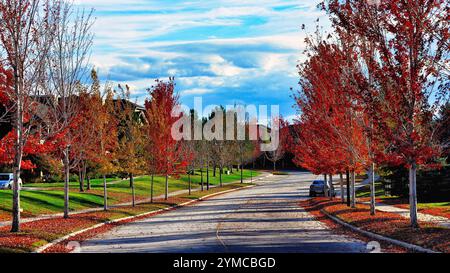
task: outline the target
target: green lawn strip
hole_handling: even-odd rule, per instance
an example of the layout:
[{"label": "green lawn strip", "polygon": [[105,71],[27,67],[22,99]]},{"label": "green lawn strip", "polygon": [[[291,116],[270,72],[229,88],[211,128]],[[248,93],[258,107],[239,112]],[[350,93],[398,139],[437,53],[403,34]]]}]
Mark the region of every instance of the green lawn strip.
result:
[{"label": "green lawn strip", "polygon": [[[63,188],[64,186],[64,182],[56,182],[52,183],[26,183],[23,185],[24,187],[43,188]],[[91,186],[102,186],[103,184],[103,178],[94,178],[96,179],[91,179]],[[69,187],[78,189],[79,187],[79,182],[69,182]],[[114,178],[107,178],[107,183],[113,182],[120,181],[123,179],[116,177]],[[84,185],[87,186],[87,182],[85,181]]]},{"label": "green lawn strip", "polygon": [[[25,190],[21,191],[21,207],[23,210],[23,217],[30,217],[44,214],[59,213],[63,211],[64,207],[64,192],[59,189],[54,190],[30,191]],[[69,196],[70,204],[70,210],[73,211],[101,207],[103,206],[103,185],[98,181],[92,184],[92,190],[88,192],[79,192],[76,188],[72,188]],[[131,202],[131,189],[128,180],[124,180],[118,183],[108,185],[108,204],[113,205],[121,203]],[[137,200],[145,200],[150,198],[150,187],[151,176],[143,176],[135,178],[135,191]],[[5,221],[10,220],[11,209],[12,205],[12,191],[8,190],[0,191],[0,220]],[[180,179],[169,178],[169,192],[173,192],[188,189],[188,177],[183,175]],[[165,177],[154,176],[154,198],[165,193]],[[240,173],[234,172],[232,175],[222,175],[224,184],[240,181]],[[196,171],[196,175],[191,175],[192,189],[199,189],[201,180],[200,173]],[[246,179],[260,175],[259,172],[244,170],[243,177]],[[219,185],[219,174],[217,170],[216,177],[212,177],[212,170],[210,173],[210,185]],[[206,190],[206,172],[204,172],[204,181]]]},{"label": "green lawn strip", "polygon": [[[370,185],[364,185],[364,186],[357,189],[356,192],[356,197],[359,198],[363,198],[370,197]],[[384,190],[382,183],[375,183],[375,187],[376,193],[375,191],[376,196],[384,196],[385,193]]]},{"label": "green lawn strip", "polygon": [[232,189],[236,189],[250,185],[248,184],[240,184],[236,183],[226,185],[220,188],[214,188],[209,191],[196,192],[191,196],[184,194],[172,197],[167,201],[159,199],[152,204],[150,203],[140,204],[135,207],[128,206],[120,207],[116,207],[107,211],[100,211],[73,215],[68,219],[64,219],[60,217],[56,218],[35,221],[22,224],[22,233],[14,234],[9,232],[10,227],[4,227],[0,228],[0,253],[11,252],[30,252],[52,241],[69,234],[95,225],[113,220],[155,211],[165,208],[172,207],[179,204],[208,195]]}]

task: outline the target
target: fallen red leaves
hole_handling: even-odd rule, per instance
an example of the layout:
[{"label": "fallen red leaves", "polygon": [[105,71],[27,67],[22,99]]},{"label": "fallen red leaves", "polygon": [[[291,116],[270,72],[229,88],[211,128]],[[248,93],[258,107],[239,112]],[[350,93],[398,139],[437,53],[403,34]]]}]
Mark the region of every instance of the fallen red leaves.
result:
[{"label": "fallen red leaves", "polygon": [[[358,239],[367,243],[368,243],[374,240],[368,237],[361,234],[356,233],[353,231],[335,222],[329,218],[323,213],[320,211],[323,207],[315,203],[308,200],[300,202],[300,206],[302,207],[311,214],[319,221],[325,224],[332,229],[336,233],[344,235]],[[392,253],[406,253],[407,251],[406,249],[387,243],[380,241],[383,252]]]},{"label": "fallen red leaves", "polygon": [[443,208],[435,207],[437,208],[433,208],[419,209],[419,212],[426,214],[428,214],[436,216],[445,217],[449,219],[450,219],[450,210],[447,206],[447,208]]},{"label": "fallen red leaves", "polygon": [[81,242],[96,235],[103,233],[119,225],[149,217],[162,213],[157,211],[163,208],[173,209],[178,205],[206,195],[231,189],[243,187],[241,184],[233,184],[220,188],[214,188],[209,191],[201,192],[196,192],[194,196],[189,197],[185,195],[171,197],[167,200],[155,200],[155,203],[149,203],[141,204],[135,207],[130,206],[114,207],[107,211],[99,211],[73,215],[68,219],[58,218],[54,218],[24,223],[21,226],[21,233],[14,234],[9,232],[11,226],[5,226],[0,228],[0,252],[30,252],[50,242],[74,232],[116,219],[120,219],[132,216],[143,214],[148,212],[149,214],[121,221],[118,223],[111,223],[79,234],[49,248],[44,252],[63,253],[71,252],[66,247],[68,241],[77,241]]},{"label": "fallen red leaves", "polygon": [[315,198],[310,200],[302,202],[301,205],[314,214],[324,216],[318,213],[322,209],[346,222],[365,230],[369,231],[395,239],[438,251],[445,252],[450,252],[450,229],[441,228],[432,223],[424,222],[420,222],[421,229],[412,229],[410,226],[410,220],[395,213],[383,212],[378,211],[375,216],[370,216],[370,209],[369,205],[358,204],[356,208],[352,209],[337,201],[331,201],[326,198]]},{"label": "fallen red leaves", "polygon": [[[101,211],[72,215],[69,219],[57,218],[48,219],[35,221],[22,224],[21,229],[21,233],[15,234],[9,233],[10,227],[7,226],[0,228],[0,250],[17,251],[32,251],[36,248],[71,233],[102,223],[115,219],[123,218],[157,210],[161,208],[167,208],[174,205],[188,201],[188,199],[180,198],[171,198],[165,202],[160,202],[152,204],[143,204],[134,208],[130,206],[126,207],[114,208],[108,211]],[[102,229],[93,231],[96,232],[101,232]],[[67,249],[61,252],[68,252]],[[111,225],[106,225],[103,229]],[[57,250],[61,250],[60,246]],[[137,217],[132,220],[137,220]]]}]

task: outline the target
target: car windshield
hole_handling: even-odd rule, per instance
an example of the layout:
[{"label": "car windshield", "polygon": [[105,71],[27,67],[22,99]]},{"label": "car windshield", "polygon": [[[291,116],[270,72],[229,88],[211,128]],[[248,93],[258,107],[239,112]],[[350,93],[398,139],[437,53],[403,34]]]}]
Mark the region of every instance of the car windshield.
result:
[{"label": "car windshield", "polygon": [[10,176],[8,175],[0,175],[0,181],[6,181],[4,180],[9,181],[10,180]]},{"label": "car windshield", "polygon": [[324,181],[314,181],[313,184],[317,185],[322,184],[324,184]]}]

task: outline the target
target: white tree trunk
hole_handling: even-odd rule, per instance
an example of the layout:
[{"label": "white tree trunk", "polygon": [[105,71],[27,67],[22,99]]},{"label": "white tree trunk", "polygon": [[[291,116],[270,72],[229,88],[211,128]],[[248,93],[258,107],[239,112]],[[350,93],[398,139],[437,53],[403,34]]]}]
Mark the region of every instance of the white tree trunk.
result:
[{"label": "white tree trunk", "polygon": [[410,199],[410,217],[411,225],[414,229],[419,227],[418,223],[417,208],[417,194],[416,187],[417,167],[415,163],[413,163],[409,170],[409,179]]},{"label": "white tree trunk", "polygon": [[375,163],[372,163],[370,170],[370,188],[371,204],[370,208],[371,212],[370,211],[371,215],[375,215],[376,213],[376,202],[375,198],[376,198],[375,194],[376,190],[375,183]]},{"label": "white tree trunk", "polygon": [[18,115],[16,123],[16,136],[15,151],[16,153],[14,159],[13,187],[13,201],[12,216],[13,216],[11,232],[20,232],[20,183],[19,183],[21,167],[22,159],[22,145],[21,141],[22,135],[22,126],[23,128],[22,119],[22,114],[20,110],[17,110],[17,115]]},{"label": "white tree trunk", "polygon": [[107,211],[108,209],[108,204],[107,197],[108,199],[107,193],[107,189],[106,176],[104,173],[103,177],[103,181],[104,195],[104,210]]},{"label": "white tree trunk", "polygon": [[20,172],[20,168],[15,167],[13,177],[14,181],[13,182],[13,218],[11,232],[20,232],[20,188],[19,184]]},{"label": "white tree trunk", "polygon": [[345,199],[344,186],[343,175],[344,174],[340,173],[340,184],[341,198],[341,202],[344,203],[345,203]]},{"label": "white tree trunk", "polygon": [[333,181],[333,177],[330,173],[329,177],[330,193],[329,198],[330,196],[330,200],[332,200],[334,196],[334,188]]},{"label": "white tree trunk", "polygon": [[69,218],[69,184],[70,168],[69,163],[70,165],[69,158],[69,147],[66,147],[64,154],[64,217],[65,219]]},{"label": "white tree trunk", "polygon": [[355,171],[352,171],[351,174],[351,206],[352,208],[356,208],[356,199],[355,182]]}]

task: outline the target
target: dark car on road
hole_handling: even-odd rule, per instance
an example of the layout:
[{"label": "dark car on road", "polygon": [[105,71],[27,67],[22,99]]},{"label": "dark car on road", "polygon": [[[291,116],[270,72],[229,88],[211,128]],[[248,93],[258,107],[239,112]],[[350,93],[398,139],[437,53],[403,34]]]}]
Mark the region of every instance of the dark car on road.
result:
[{"label": "dark car on road", "polygon": [[325,185],[325,181],[323,180],[314,180],[312,184],[310,185],[309,196],[312,197],[319,195],[325,195],[325,191],[329,189],[329,185]]}]

